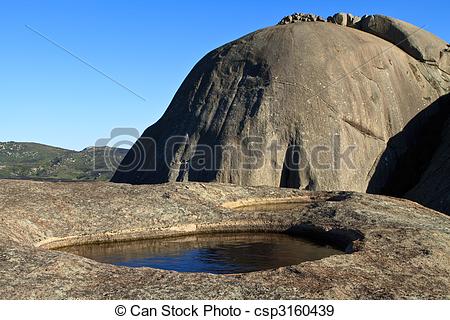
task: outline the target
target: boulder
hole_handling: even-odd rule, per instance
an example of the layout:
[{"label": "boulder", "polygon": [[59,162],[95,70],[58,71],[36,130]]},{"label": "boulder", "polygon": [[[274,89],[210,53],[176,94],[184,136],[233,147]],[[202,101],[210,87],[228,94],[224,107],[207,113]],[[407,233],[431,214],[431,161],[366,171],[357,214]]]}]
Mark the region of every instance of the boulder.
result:
[{"label": "boulder", "polygon": [[[161,119],[147,129],[125,158],[111,181],[140,184],[185,181],[223,182],[244,185],[267,185],[316,190],[351,190],[365,192],[389,139],[399,133],[415,115],[449,90],[449,76],[436,66],[423,63],[382,38],[351,28],[343,28],[331,23],[292,23],[262,29],[212,51],[199,61],[184,81]],[[440,50],[442,41],[425,39],[416,33],[414,38],[408,39],[419,48],[428,48],[427,53]]]},{"label": "boulder", "polygon": [[347,17],[347,26],[356,28],[358,24],[361,20],[361,17],[357,16],[353,16],[352,14],[348,14]]},{"label": "boulder", "polygon": [[450,215],[450,99],[448,96],[443,106],[444,110],[439,114],[442,118],[439,122],[444,125],[438,125],[435,129],[437,134],[434,137],[434,141],[435,148],[431,154],[431,158],[422,169],[422,173],[418,182],[414,187],[405,194],[405,198],[413,200],[426,206]]},{"label": "boulder", "polygon": [[333,22],[339,25],[346,26],[347,26],[348,21],[348,17],[347,13],[338,13],[333,16]]},{"label": "boulder", "polygon": [[312,22],[316,21],[325,22],[325,20],[321,17],[317,15],[313,14],[295,13],[290,15],[283,18],[278,24],[279,25],[283,25],[291,23],[300,22]]},{"label": "boulder", "polygon": [[440,56],[439,64],[438,64],[440,69],[448,74],[450,74],[450,46],[448,43],[447,46],[444,50],[441,51]]},{"label": "boulder", "polygon": [[329,17],[328,16],[327,22],[329,22],[337,24],[344,26],[354,27],[356,28],[358,23],[361,19],[361,17],[352,15],[353,14],[347,13],[338,13],[334,15]]},{"label": "boulder", "polygon": [[405,127],[402,131],[390,139],[385,150],[381,156],[368,187],[368,192],[398,197],[404,197],[415,201],[439,211],[450,214],[450,163],[449,159],[450,149],[450,95],[445,95],[415,116]]},{"label": "boulder", "polygon": [[402,49],[417,60],[435,63],[439,62],[441,56],[441,52],[446,49],[447,43],[443,40],[422,28],[397,19],[381,15],[370,15],[362,19],[358,24],[358,28],[366,32],[371,33],[388,41]]}]

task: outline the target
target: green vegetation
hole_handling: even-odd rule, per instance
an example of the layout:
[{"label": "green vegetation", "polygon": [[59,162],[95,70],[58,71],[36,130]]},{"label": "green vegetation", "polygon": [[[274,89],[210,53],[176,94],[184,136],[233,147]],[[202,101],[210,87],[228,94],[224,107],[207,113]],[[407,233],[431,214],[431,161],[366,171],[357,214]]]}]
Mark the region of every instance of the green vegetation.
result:
[{"label": "green vegetation", "polygon": [[96,180],[105,181],[109,180],[120,162],[129,150],[105,147],[95,147],[87,148],[81,151],[75,151],[34,143],[10,142],[0,142],[0,178],[32,179],[47,180]]}]

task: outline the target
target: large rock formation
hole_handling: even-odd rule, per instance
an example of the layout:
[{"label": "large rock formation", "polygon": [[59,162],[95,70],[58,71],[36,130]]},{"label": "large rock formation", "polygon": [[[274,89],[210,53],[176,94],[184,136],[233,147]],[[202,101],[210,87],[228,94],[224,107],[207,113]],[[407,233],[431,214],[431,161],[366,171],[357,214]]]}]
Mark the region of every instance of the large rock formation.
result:
[{"label": "large rock formation", "polygon": [[313,190],[345,190],[366,191],[370,181],[375,189],[383,187],[373,182],[372,177],[389,140],[403,130],[409,121],[449,90],[447,43],[420,30],[410,34],[412,26],[394,19],[380,16],[330,18],[330,22],[357,26],[352,28],[333,23],[317,22],[317,16],[299,16],[286,19],[282,24],[257,31],[210,52],[196,65],[184,81],[162,118],[147,129],[126,157],[112,181],[134,183],[160,183],[168,181],[210,181],[227,182],[245,185],[266,185],[290,187]]},{"label": "large rock formation", "polygon": [[[346,13],[338,13],[327,18],[328,22],[334,23],[339,25],[351,27],[373,34],[397,46],[419,61],[426,62],[441,66],[445,72],[449,73],[449,69],[450,65],[448,59],[450,58],[449,45],[443,40],[431,33],[423,29],[423,27],[418,27],[403,21],[382,15],[368,15],[361,17]],[[302,14],[297,13],[284,17],[279,23],[279,25],[298,22],[324,21],[322,17],[311,14]]]},{"label": "large rock formation", "polygon": [[[424,205],[447,214],[450,215],[450,117],[449,115],[439,138],[440,143],[433,154],[431,160],[426,167],[417,184],[405,194],[406,198],[416,201]],[[450,109],[450,104],[448,104],[446,109]]]},{"label": "large rock formation", "polygon": [[450,155],[450,95],[444,95],[417,115],[407,124],[403,130],[389,140],[386,149],[381,156],[370,182],[367,191],[371,193],[375,193],[399,197],[405,197],[450,215]]}]

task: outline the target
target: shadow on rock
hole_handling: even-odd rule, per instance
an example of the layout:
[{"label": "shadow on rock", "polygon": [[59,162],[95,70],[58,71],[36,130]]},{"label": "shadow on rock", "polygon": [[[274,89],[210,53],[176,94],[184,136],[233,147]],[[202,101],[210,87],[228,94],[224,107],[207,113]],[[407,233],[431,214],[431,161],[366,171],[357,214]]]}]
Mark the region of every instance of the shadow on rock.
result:
[{"label": "shadow on rock", "polygon": [[[447,132],[450,127],[450,93],[437,100],[413,118],[402,131],[390,139],[384,152],[381,156],[366,192],[399,197],[404,197],[445,213],[450,214],[449,206],[450,200],[448,196],[450,188],[450,166],[448,156],[450,150],[447,141],[450,136]],[[434,188],[439,188],[438,194]],[[429,187],[424,188],[425,184]]]}]

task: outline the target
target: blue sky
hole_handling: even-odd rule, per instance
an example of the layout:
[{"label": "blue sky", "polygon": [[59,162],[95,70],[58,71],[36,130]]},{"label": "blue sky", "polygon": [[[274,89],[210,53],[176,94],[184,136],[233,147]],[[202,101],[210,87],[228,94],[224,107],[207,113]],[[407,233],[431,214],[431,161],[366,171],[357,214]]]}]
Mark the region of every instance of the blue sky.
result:
[{"label": "blue sky", "polygon": [[[111,129],[118,127],[134,127],[141,132],[161,116],[184,78],[196,62],[210,50],[250,32],[276,23],[284,16],[293,12],[317,13],[325,17],[336,12],[350,12],[357,15],[380,13],[396,17],[422,27],[449,41],[448,14],[450,6],[448,1],[321,1],[265,0],[189,1],[83,1],[4,1],[0,0],[0,38],[2,42],[0,53],[0,100],[1,112],[0,141],[33,141],[78,150],[94,144],[97,139],[109,136]],[[26,28],[26,24],[38,31],[146,99],[144,101],[88,67],[68,54]]]}]

